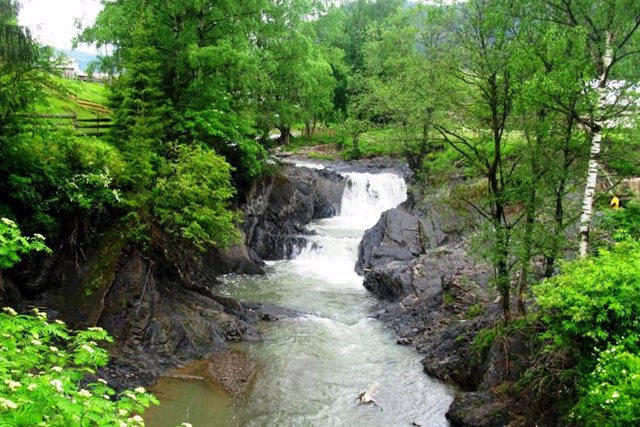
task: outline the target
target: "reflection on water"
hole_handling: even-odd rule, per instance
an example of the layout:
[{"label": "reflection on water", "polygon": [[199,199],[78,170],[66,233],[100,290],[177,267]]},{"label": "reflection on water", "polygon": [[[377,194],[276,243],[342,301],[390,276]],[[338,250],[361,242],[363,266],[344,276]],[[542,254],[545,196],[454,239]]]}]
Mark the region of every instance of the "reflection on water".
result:
[{"label": "reflection on water", "polygon": [[[187,421],[196,426],[388,426],[419,424],[423,426],[446,426],[445,412],[452,400],[451,390],[423,374],[419,355],[409,348],[396,345],[393,333],[380,322],[369,317],[378,302],[362,287],[362,279],[354,271],[358,244],[365,230],[375,224],[381,212],[402,202],[406,196],[404,181],[395,175],[354,173],[348,175],[350,181],[343,197],[343,208],[340,216],[315,222],[312,226],[318,234],[311,237],[312,241],[295,259],[271,263],[266,275],[258,277],[228,276],[222,290],[225,294],[245,301],[272,303],[309,313],[301,317],[264,325],[264,340],[257,343],[241,343],[236,347],[246,352],[262,366],[250,393],[232,400],[207,389],[205,384],[162,384],[161,390],[167,393],[168,405],[163,400],[155,418],[147,417],[150,426],[164,426],[171,415],[176,422]],[[358,405],[355,398],[363,389],[375,389],[373,396],[380,406]],[[175,403],[175,394],[185,394],[180,407]],[[189,420],[173,417],[173,413],[185,415],[189,406]],[[201,392],[198,403],[189,401]]]}]

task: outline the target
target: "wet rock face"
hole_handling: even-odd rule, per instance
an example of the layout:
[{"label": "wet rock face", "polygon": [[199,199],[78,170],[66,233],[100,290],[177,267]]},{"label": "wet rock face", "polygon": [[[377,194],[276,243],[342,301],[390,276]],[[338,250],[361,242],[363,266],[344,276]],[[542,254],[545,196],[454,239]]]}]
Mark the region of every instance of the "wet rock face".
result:
[{"label": "wet rock face", "polygon": [[255,317],[238,302],[215,294],[216,279],[214,270],[207,268],[207,258],[194,254],[156,253],[152,260],[133,249],[123,253],[115,280],[104,296],[104,307],[99,316],[98,325],[103,327],[113,335],[117,344],[117,359],[119,364],[126,364],[155,376],[164,370],[183,362],[203,357],[209,353],[228,349],[227,342],[245,339],[257,339],[259,335],[251,324]]},{"label": "wet rock face", "polygon": [[313,219],[326,218],[337,214],[340,210],[341,201],[346,182],[344,178],[335,172],[285,165],[277,175],[267,177],[262,182],[258,183],[248,196],[249,201],[244,208],[244,217],[243,232],[245,233],[247,246],[260,258],[266,260],[286,259],[292,256],[296,247],[302,247],[306,240],[301,236],[310,232],[304,227]]},{"label": "wet rock face", "polygon": [[[500,426],[508,424],[510,415],[508,399],[496,395],[491,391],[502,383],[512,383],[525,368],[526,357],[532,350],[526,346],[526,340],[510,342],[499,340],[480,347],[475,341],[479,332],[500,322],[502,316],[498,302],[491,301],[489,285],[490,268],[469,257],[456,217],[434,206],[418,211],[409,202],[383,213],[377,224],[367,232],[359,248],[359,257],[356,271],[364,275],[364,286],[388,304],[376,316],[396,331],[399,345],[413,345],[424,357],[422,362],[425,373],[440,380],[454,384],[461,388],[447,415],[453,426]],[[504,354],[508,347],[511,360]]]},{"label": "wet rock face", "polygon": [[386,265],[393,261],[408,261],[424,253],[429,249],[435,248],[447,242],[450,238],[443,230],[444,225],[441,221],[440,215],[436,214],[429,216],[421,216],[410,211],[404,204],[382,214],[377,224],[366,232],[359,246],[356,272],[363,274],[368,270]]},{"label": "wet rock face", "polygon": [[447,413],[447,417],[453,426],[458,427],[503,427],[509,423],[509,413],[507,403],[503,401],[499,401],[489,392],[484,392],[464,393],[457,396]]},{"label": "wet rock face", "polygon": [[427,250],[421,255],[406,261],[392,261],[381,266],[372,267],[365,272],[364,285],[371,292],[384,299],[393,300],[400,299],[410,294],[422,299],[431,299],[451,289],[454,292],[458,291],[460,297],[465,298],[468,302],[476,300],[475,294],[465,295],[467,289],[460,289],[460,283],[456,286],[451,284],[453,277],[459,277],[459,282],[478,283],[486,284],[488,276],[486,269],[477,267],[471,258],[467,256],[462,245],[455,245]]},{"label": "wet rock face", "polygon": [[423,357],[422,363],[425,374],[457,386],[459,390],[447,414],[452,426],[475,427],[488,427],[510,425],[559,425],[560,415],[553,397],[537,396],[522,396],[512,387],[530,366],[532,355],[540,353],[542,344],[530,338],[535,333],[528,328],[515,333],[498,335],[497,331],[487,332],[503,321],[502,310],[489,284],[491,268],[470,257],[466,250],[465,227],[453,216],[432,205],[420,212],[409,202],[384,213],[377,224],[367,232],[359,248],[359,260],[355,270],[364,275],[364,286],[381,299],[384,308],[375,315],[395,330],[398,344],[414,346]]}]

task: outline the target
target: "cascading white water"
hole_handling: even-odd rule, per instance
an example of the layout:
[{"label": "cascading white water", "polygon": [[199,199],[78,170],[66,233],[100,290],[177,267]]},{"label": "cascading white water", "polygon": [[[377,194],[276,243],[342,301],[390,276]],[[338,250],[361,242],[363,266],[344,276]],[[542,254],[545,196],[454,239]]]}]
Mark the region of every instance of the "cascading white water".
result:
[{"label": "cascading white water", "polygon": [[342,197],[340,215],[314,222],[311,227],[317,234],[309,238],[309,243],[291,262],[304,276],[324,279],[326,285],[361,288],[363,279],[355,273],[354,268],[357,258],[357,248],[365,230],[376,224],[382,212],[396,206],[406,200],[406,186],[404,180],[396,174],[386,173],[377,174],[363,173],[346,173],[347,183]]},{"label": "cascading white water", "polygon": [[[202,417],[211,425],[256,426],[388,426],[416,424],[426,426],[447,426],[444,414],[452,400],[451,390],[423,374],[419,355],[409,348],[398,346],[392,332],[380,322],[370,317],[378,302],[362,287],[362,278],[354,272],[358,245],[365,230],[375,224],[383,211],[392,208],[406,199],[406,187],[403,179],[395,174],[345,173],[348,180],[343,197],[340,215],[310,224],[316,233],[294,259],[271,263],[268,273],[260,277],[235,276],[228,279],[225,286],[228,295],[246,301],[270,303],[299,310],[309,314],[299,318],[267,324],[263,341],[256,343],[241,343],[239,347],[257,359],[262,366],[250,395],[235,401],[228,407],[228,413],[217,416],[208,413]],[[374,395],[380,406],[358,405],[355,400],[358,392],[376,384]],[[170,417],[157,417],[166,421],[169,426]],[[191,417],[199,409],[191,407]],[[173,419],[189,422],[182,417]]]},{"label": "cascading white water", "polygon": [[347,183],[342,199],[341,208],[339,218],[347,218],[363,222],[359,223],[366,229],[375,224],[383,211],[393,208],[406,200],[407,196],[407,190],[405,182],[400,176],[390,173],[371,174],[367,173],[346,173]]}]

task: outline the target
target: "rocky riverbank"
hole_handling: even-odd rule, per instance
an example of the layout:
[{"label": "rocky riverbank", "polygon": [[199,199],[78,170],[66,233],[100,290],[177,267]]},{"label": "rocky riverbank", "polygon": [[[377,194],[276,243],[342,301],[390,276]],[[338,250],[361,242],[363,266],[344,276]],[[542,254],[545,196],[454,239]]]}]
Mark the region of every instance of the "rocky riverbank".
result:
[{"label": "rocky riverbank", "polygon": [[[223,251],[198,252],[168,238],[160,230],[153,230],[149,247],[129,244],[115,224],[105,227],[94,240],[64,245],[49,258],[32,260],[5,280],[11,304],[25,310],[34,305],[47,310],[51,318],[61,318],[74,327],[103,326],[115,339],[112,362],[103,373],[117,387],[152,383],[159,375],[195,360],[206,360],[203,376],[236,393],[251,382],[255,366],[229,351],[229,342],[260,339],[255,323],[298,315],[278,307],[244,303],[218,294],[219,276],[227,273],[262,274],[263,261],[287,258],[303,245],[310,220],[330,217],[339,211],[346,180],[336,172],[283,164],[277,173],[265,177],[252,188],[242,209],[244,242]],[[381,299],[381,308],[375,315],[396,331],[398,344],[412,346],[423,355],[424,372],[460,389],[447,415],[453,426],[480,426],[527,425],[512,408],[520,402],[504,393],[524,370],[533,345],[523,336],[483,343],[478,332],[499,322],[501,313],[489,283],[490,268],[469,256],[468,237],[475,224],[472,212],[463,215],[442,197],[436,195],[418,204],[413,197],[397,208],[384,212],[375,226],[367,231],[359,247],[356,271],[364,277],[364,286]],[[339,170],[385,170],[390,167],[401,173],[402,165],[370,162],[362,165],[336,165]]]},{"label": "rocky riverbank", "polygon": [[489,284],[491,273],[489,266],[473,258],[470,254],[468,238],[478,221],[471,212],[460,212],[447,203],[444,190],[434,190],[427,202],[416,203],[413,199],[396,208],[385,212],[374,227],[367,231],[359,247],[359,258],[355,269],[364,276],[364,286],[381,299],[382,309],[375,315],[395,330],[399,344],[412,346],[424,357],[422,362],[426,374],[458,387],[456,397],[447,414],[452,426],[475,427],[545,425],[555,425],[554,415],[537,409],[542,400],[522,402],[518,394],[510,394],[516,381],[527,368],[531,355],[539,345],[521,333],[498,339],[481,331],[501,324],[502,315],[495,292]]},{"label": "rocky riverbank", "polygon": [[304,234],[309,234],[305,227],[312,219],[329,217],[339,211],[345,180],[335,172],[282,165],[277,172],[257,182],[247,197],[248,203],[242,207],[245,220],[243,227],[244,242],[222,251],[213,250],[203,253],[170,239],[158,229],[153,229],[148,248],[129,243],[116,223],[105,227],[90,239],[64,244],[50,257],[33,259],[16,269],[5,281],[9,304],[23,311],[35,306],[47,311],[51,319],[63,319],[73,327],[102,326],[114,337],[112,362],[103,373],[116,386],[146,385],[167,370],[215,353],[226,354],[229,342],[260,339],[255,324],[262,320],[274,320],[297,315],[290,310],[258,304],[245,304],[218,294],[219,275],[229,273],[262,274],[263,259],[281,259],[290,256],[296,245],[303,245]]}]

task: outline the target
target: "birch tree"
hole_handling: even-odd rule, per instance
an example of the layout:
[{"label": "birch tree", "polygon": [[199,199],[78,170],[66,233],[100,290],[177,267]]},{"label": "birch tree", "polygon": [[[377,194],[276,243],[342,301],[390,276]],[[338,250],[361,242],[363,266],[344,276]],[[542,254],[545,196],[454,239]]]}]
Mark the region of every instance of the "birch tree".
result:
[{"label": "birch tree", "polygon": [[588,114],[584,115],[570,105],[557,104],[558,108],[573,116],[587,129],[590,139],[590,150],[587,177],[582,202],[582,210],[580,220],[580,236],[579,253],[581,257],[587,257],[589,246],[589,234],[599,167],[603,132],[607,125],[620,116],[630,104],[629,99],[630,93],[637,84],[637,72],[632,67],[640,53],[640,2],[634,0],[541,0],[546,14],[541,18],[568,29],[567,36],[583,40],[585,49],[575,49],[574,54],[578,56],[584,55],[586,76],[583,91],[587,105]]}]

